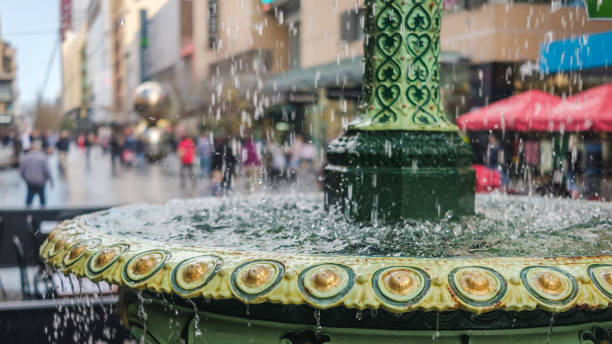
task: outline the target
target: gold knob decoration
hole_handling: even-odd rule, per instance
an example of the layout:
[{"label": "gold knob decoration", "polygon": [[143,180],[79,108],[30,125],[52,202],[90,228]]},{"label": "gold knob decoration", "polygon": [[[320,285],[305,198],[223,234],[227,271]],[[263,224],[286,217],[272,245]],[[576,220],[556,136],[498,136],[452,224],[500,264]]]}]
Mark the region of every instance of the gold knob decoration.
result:
[{"label": "gold knob decoration", "polygon": [[612,299],[612,265],[606,264],[597,264],[591,265],[588,269],[588,273],[595,285],[607,298]]},{"label": "gold knob decoration", "polygon": [[150,278],[162,269],[167,260],[170,258],[170,253],[162,250],[153,250],[151,251],[146,251],[133,256],[123,268],[122,277],[124,282],[130,286],[134,286],[139,284]]},{"label": "gold knob decoration", "polygon": [[168,258],[169,260],[170,254],[166,251],[158,250],[149,251],[143,252],[132,257],[124,267],[122,276],[124,281],[128,284],[133,286],[138,284],[151,277],[161,270]]},{"label": "gold knob decoration", "polygon": [[395,302],[408,302],[413,301],[421,294],[425,287],[425,281],[428,280],[427,276],[422,270],[410,267],[391,267],[380,270],[375,273],[374,278],[379,280],[375,282],[375,291],[380,292],[384,298],[385,297]]},{"label": "gold knob decoration", "polygon": [[134,262],[130,270],[134,275],[144,275],[152,270],[159,264],[163,257],[160,253],[152,253],[147,255],[146,255],[139,258]]},{"label": "gold knob decoration", "polygon": [[490,279],[481,271],[466,271],[460,278],[460,284],[461,288],[469,294],[474,295],[487,295],[491,293],[490,286]]},{"label": "gold knob decoration", "polygon": [[88,249],[97,246],[100,240],[94,239],[80,242],[70,247],[66,253],[63,258],[62,264],[67,267],[72,265],[78,261],[86,255]]},{"label": "gold knob decoration", "polygon": [[78,244],[72,248],[70,250],[68,253],[68,257],[71,261],[76,259],[84,253],[87,247],[86,244],[82,243],[80,244]]},{"label": "gold knob decoration", "polygon": [[385,273],[382,278],[384,286],[389,290],[395,294],[400,295],[404,295],[409,293],[413,289],[415,284],[411,276],[410,272],[403,270],[392,270]]},{"label": "gold knob decoration", "polygon": [[196,256],[183,261],[176,266],[172,273],[172,283],[175,291],[182,295],[190,295],[202,288],[209,282],[215,273],[219,270],[221,262],[219,258],[212,256]]},{"label": "gold knob decoration", "polygon": [[185,282],[191,283],[195,282],[201,279],[209,270],[208,265],[204,262],[200,261],[196,261],[187,264],[184,269],[182,275]]},{"label": "gold knob decoration", "polygon": [[612,269],[608,269],[600,272],[600,276],[601,280],[605,282],[608,286],[612,287]]},{"label": "gold knob decoration", "polygon": [[304,271],[300,278],[300,282],[304,289],[304,290],[308,295],[318,299],[325,299],[333,297],[345,291],[349,283],[350,278],[349,275],[348,268],[333,264],[323,264],[321,265],[312,267]]},{"label": "gold knob decoration", "polygon": [[270,260],[262,260],[243,264],[236,269],[232,275],[232,281],[234,284],[234,292],[243,298],[251,299],[257,297],[270,291],[283,277],[285,269],[281,263]]},{"label": "gold knob decoration", "polygon": [[320,291],[326,291],[336,287],[341,283],[341,278],[338,273],[334,270],[329,268],[324,268],[312,275],[311,282],[314,287]]},{"label": "gold knob decoration", "polygon": [[[451,282],[454,288],[464,302],[471,303],[475,302],[486,303],[494,303],[502,297],[507,287],[503,278],[500,274],[489,268],[475,266],[471,267],[459,268],[452,273]],[[478,305],[484,307],[487,305]]]},{"label": "gold knob decoration", "polygon": [[96,253],[92,255],[87,263],[86,273],[89,278],[94,279],[96,278],[118,260],[123,253],[128,249],[128,246],[123,244],[116,244],[111,246],[103,248]]},{"label": "gold knob decoration", "polygon": [[120,249],[116,247],[110,247],[104,249],[97,255],[95,260],[94,261],[94,265],[96,268],[100,268],[104,267],[108,264],[116,257],[120,254]]},{"label": "gold knob decoration", "polygon": [[268,265],[258,264],[246,270],[242,277],[242,282],[247,286],[251,288],[255,288],[260,287],[265,284],[269,281],[274,272],[272,268]]},{"label": "gold knob decoration", "polygon": [[547,294],[554,295],[558,295],[562,293],[564,289],[564,286],[560,278],[554,274],[549,272],[542,272],[537,278],[537,283],[540,287],[543,292]]},{"label": "gold knob decoration", "polygon": [[525,277],[527,289],[541,298],[547,301],[552,301],[556,302],[566,300],[572,293],[574,289],[572,282],[568,274],[560,270],[550,267],[530,267],[525,269],[527,271]]},{"label": "gold knob decoration", "polygon": [[56,253],[62,249],[65,246],[66,242],[64,239],[60,239],[55,243],[53,251]]}]

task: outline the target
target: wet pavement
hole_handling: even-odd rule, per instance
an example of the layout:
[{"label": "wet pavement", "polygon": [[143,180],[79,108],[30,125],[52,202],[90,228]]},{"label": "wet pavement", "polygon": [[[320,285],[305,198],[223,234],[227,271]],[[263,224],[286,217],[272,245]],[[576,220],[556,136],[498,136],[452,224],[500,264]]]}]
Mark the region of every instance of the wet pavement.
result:
[{"label": "wet pavement", "polygon": [[[179,162],[175,155],[169,156],[160,163],[152,164],[146,164],[142,168],[118,166],[116,174],[112,173],[110,154],[103,153],[101,149],[97,148],[92,149],[89,160],[81,149],[71,149],[68,158],[68,169],[66,177],[61,177],[59,172],[57,155],[49,155],[49,164],[54,181],[54,186],[47,184],[46,188],[47,208],[64,207],[78,207],[101,206],[143,202],[150,203],[162,203],[170,199],[208,196],[210,192],[207,179],[199,179],[193,187],[189,182],[183,191],[180,186],[179,169]],[[0,208],[21,208],[25,207],[26,186],[19,174],[18,169],[2,169],[0,173]],[[34,208],[38,207],[38,199],[35,197]]]}]

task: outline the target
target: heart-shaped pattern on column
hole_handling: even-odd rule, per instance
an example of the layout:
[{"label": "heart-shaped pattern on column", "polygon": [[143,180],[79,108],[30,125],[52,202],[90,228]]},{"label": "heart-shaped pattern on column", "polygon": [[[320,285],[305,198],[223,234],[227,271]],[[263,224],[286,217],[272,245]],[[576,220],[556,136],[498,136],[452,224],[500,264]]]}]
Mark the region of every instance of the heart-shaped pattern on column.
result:
[{"label": "heart-shaped pattern on column", "polygon": [[429,69],[425,63],[419,58],[415,58],[411,65],[408,67],[407,76],[407,80],[411,82],[415,82],[419,81],[422,82],[426,82],[429,75]]},{"label": "heart-shaped pattern on column", "polygon": [[379,30],[398,29],[401,25],[402,17],[400,11],[393,5],[387,2],[385,6],[381,11],[377,17],[376,21],[376,25]]},{"label": "heart-shaped pattern on column", "polygon": [[406,96],[408,101],[413,105],[418,108],[423,108],[430,102],[432,94],[429,88],[425,85],[420,86],[414,85],[409,85],[406,92]]},{"label": "heart-shaped pattern on column", "polygon": [[384,85],[379,85],[376,90],[376,93],[378,100],[382,106],[386,108],[392,106],[399,98],[401,90],[399,86],[395,85],[388,86]]},{"label": "heart-shaped pattern on column", "polygon": [[431,7],[433,11],[433,20],[432,18],[433,29],[439,32],[439,31],[441,27],[441,11],[439,10],[440,4],[438,1],[437,4],[432,0],[433,7],[432,5]]},{"label": "heart-shaped pattern on column", "polygon": [[384,109],[374,116],[372,120],[374,123],[383,124],[389,123],[398,121],[397,120],[397,115],[392,110],[388,109]]},{"label": "heart-shaped pattern on column", "polygon": [[434,106],[429,104],[432,99],[432,93],[430,89],[425,85],[418,86],[416,85],[409,85],[406,92],[406,97],[409,102],[416,107],[416,111],[412,114],[412,121],[419,124],[431,124],[437,122],[436,118],[429,111],[428,106]]},{"label": "heart-shaped pattern on column", "polygon": [[422,58],[432,46],[432,42],[431,37],[427,34],[420,34],[410,33],[407,38],[406,45],[409,53],[418,58]]},{"label": "heart-shaped pattern on column", "polygon": [[432,41],[431,47],[432,55],[437,61],[440,55],[440,40],[438,36],[434,37]]},{"label": "heart-shaped pattern on column", "polygon": [[438,121],[436,119],[431,113],[421,109],[416,111],[415,112],[412,117],[412,122],[424,125],[432,124]]},{"label": "heart-shaped pattern on column", "polygon": [[398,81],[401,76],[401,68],[393,59],[389,58],[380,66],[379,66],[376,74],[378,81],[394,81],[392,82]]},{"label": "heart-shaped pattern on column", "polygon": [[408,13],[406,17],[406,28],[411,31],[428,31],[431,27],[432,23],[432,19],[430,14],[422,5],[422,1],[418,0],[413,0],[414,4],[415,4]]},{"label": "heart-shaped pattern on column", "polygon": [[378,101],[382,108],[373,118],[374,123],[386,123],[393,122],[397,120],[397,116],[395,112],[390,107],[400,98],[401,90],[399,86],[395,85],[388,86],[386,85],[379,85],[376,89],[376,96]]},{"label": "heart-shaped pattern on column", "polygon": [[387,33],[383,33],[378,35],[377,40],[377,45],[382,54],[387,57],[391,57],[397,53],[400,48],[402,44],[402,38],[401,34],[397,33],[391,35],[385,34]]}]

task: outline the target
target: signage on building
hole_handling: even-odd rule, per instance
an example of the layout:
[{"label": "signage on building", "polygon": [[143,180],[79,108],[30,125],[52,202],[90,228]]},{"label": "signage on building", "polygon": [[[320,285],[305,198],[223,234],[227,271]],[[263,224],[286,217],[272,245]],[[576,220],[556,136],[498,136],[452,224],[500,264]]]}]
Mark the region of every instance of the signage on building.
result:
[{"label": "signage on building", "polygon": [[612,49],[608,48],[612,45],[612,31],[607,32],[581,36],[570,39],[555,41],[541,45],[539,61],[539,70],[545,73],[567,72],[571,71],[605,67],[612,65]]},{"label": "signage on building", "polygon": [[261,0],[261,1],[262,10],[265,12],[270,10],[271,9],[271,5],[269,5],[277,0]]},{"label": "signage on building", "polygon": [[361,88],[332,87],[326,89],[326,95],[328,99],[358,99],[361,94]]},{"label": "signage on building", "polygon": [[11,124],[13,119],[11,115],[0,115],[0,125],[2,125]]},{"label": "signage on building", "polygon": [[72,0],[60,0],[60,15],[61,25],[60,30],[62,42],[65,38],[65,32],[72,29]]},{"label": "signage on building", "polygon": [[608,0],[584,0],[586,9],[588,14],[589,20],[612,20],[612,1]]},{"label": "signage on building", "polygon": [[313,103],[317,101],[317,95],[312,93],[289,93],[288,97],[288,101],[291,103]]}]

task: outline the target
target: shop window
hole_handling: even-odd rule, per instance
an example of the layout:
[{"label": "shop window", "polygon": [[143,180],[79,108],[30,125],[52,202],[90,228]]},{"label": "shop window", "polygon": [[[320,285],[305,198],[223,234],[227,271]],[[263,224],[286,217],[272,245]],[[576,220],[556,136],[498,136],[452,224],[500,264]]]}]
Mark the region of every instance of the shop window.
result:
[{"label": "shop window", "polygon": [[300,46],[300,23],[297,21],[291,23],[289,29],[289,68],[295,69],[300,67],[300,55],[301,51]]},{"label": "shop window", "polygon": [[218,19],[218,0],[208,0],[208,45],[209,49],[215,49],[217,45],[219,36]]},{"label": "shop window", "polygon": [[349,10],[341,13],[341,40],[348,43],[358,40],[362,39],[363,35],[363,17],[361,11]]}]

